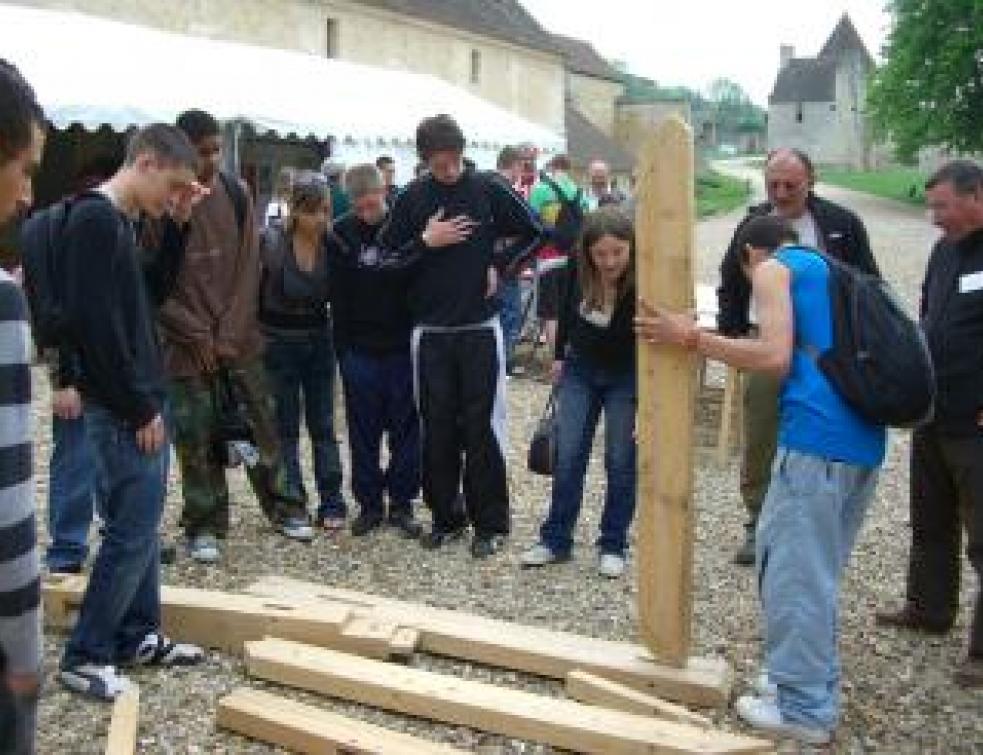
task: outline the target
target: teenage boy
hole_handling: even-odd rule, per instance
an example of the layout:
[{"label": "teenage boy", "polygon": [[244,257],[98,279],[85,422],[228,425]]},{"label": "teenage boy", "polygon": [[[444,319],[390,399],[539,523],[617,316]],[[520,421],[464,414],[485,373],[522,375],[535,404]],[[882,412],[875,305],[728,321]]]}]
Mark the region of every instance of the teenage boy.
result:
[{"label": "teenage boy", "polygon": [[[328,246],[334,337],[344,389],[347,427],[352,460],[352,492],[361,509],[351,526],[352,535],[361,537],[380,527],[387,518],[383,497],[388,497],[388,523],[407,538],[419,538],[422,529],[414,520],[413,503],[420,491],[420,432],[413,391],[413,374],[410,346],[412,322],[406,300],[408,273],[405,269],[388,270],[377,239],[388,213],[384,177],[376,167],[368,164],[351,167],[345,174],[345,189],[352,201],[353,211],[336,220]],[[379,463],[383,436],[388,438],[389,460],[386,470]]]},{"label": "teenage boy", "polygon": [[274,422],[275,411],[261,358],[263,342],[258,320],[259,254],[252,201],[239,179],[220,172],[222,141],[218,122],[209,114],[194,109],[179,116],[177,125],[196,148],[198,163],[197,180],[210,191],[192,212],[184,264],[177,276],[175,288],[159,313],[175,436],[175,446],[181,470],[184,505],[181,519],[190,556],[199,563],[215,563],[220,557],[219,540],[228,534],[230,501],[223,460],[213,449],[222,407],[218,398],[229,390],[238,397],[260,455],[257,464],[247,467],[249,481],[265,515],[285,537],[310,541],[312,534],[302,491],[287,485]]},{"label": "teenage boy", "polygon": [[169,209],[177,220],[186,222],[202,190],[196,182],[197,153],[184,135],[171,125],[155,124],[138,131],[130,140],[123,165],[111,179],[71,208],[63,233],[65,304],[80,365],[78,387],[84,403],[86,432],[105,488],[103,541],[95,561],[74,628],[64,650],[59,677],[66,687],[101,700],[112,700],[127,688],[127,680],[117,671],[119,665],[173,666],[199,663],[204,655],[198,647],[172,642],[161,633],[158,530],[165,500],[168,441],[164,420],[165,387],[151,304],[137,245],[134,224],[141,214],[160,219]]},{"label": "teenage boy", "polygon": [[787,219],[768,215],[747,221],[738,237],[741,262],[757,303],[759,330],[756,338],[732,338],[699,330],[691,317],[644,306],[636,321],[639,334],[652,343],[673,344],[739,368],[772,374],[782,384],[777,455],[757,530],[757,566],[764,620],[765,672],[756,684],[758,694],[741,697],[736,704],[737,713],[754,727],[814,745],[829,743],[839,718],[838,600],[841,578],[873,494],[885,449],[885,429],[863,420],[839,394],[810,355],[793,344],[811,344],[820,354],[832,346],[833,333],[828,263],[812,249],[797,244],[798,235]]},{"label": "teenage boy", "polygon": [[[31,411],[30,339],[26,299],[12,276],[0,267],[0,416],[4,417],[0,423],[0,751],[28,755],[35,751],[36,711],[41,668],[41,630],[39,561],[37,552],[32,457],[33,425]],[[32,200],[32,178],[39,166],[45,139],[45,117],[30,86],[13,66],[0,58],[0,227],[28,208]]]},{"label": "teenage boy", "polygon": [[[465,138],[456,122],[447,115],[426,118],[417,128],[416,147],[429,172],[404,188],[381,235],[382,247],[419,260],[413,269],[408,292],[409,307],[415,325],[412,340],[418,407],[422,421],[424,495],[433,513],[433,528],[421,538],[424,548],[435,549],[462,535],[470,521],[475,529],[470,553],[476,558],[489,557],[499,549],[511,526],[505,464],[505,362],[502,332],[489,291],[489,269],[494,265],[501,271],[519,264],[540,245],[543,229],[524,201],[501,180],[463,167]],[[460,505],[462,452],[464,459],[463,485],[466,511]],[[507,247],[495,252],[497,239],[513,239]]]}]

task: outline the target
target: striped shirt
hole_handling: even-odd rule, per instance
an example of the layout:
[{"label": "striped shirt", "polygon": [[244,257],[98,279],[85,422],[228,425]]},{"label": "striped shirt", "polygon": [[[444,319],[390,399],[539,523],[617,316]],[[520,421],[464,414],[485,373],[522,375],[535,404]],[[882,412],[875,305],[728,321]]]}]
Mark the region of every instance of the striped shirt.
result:
[{"label": "striped shirt", "polygon": [[40,668],[40,585],[34,504],[34,483],[32,469],[32,441],[30,343],[26,303],[20,288],[6,272],[0,270],[0,665],[6,673],[34,673]]}]

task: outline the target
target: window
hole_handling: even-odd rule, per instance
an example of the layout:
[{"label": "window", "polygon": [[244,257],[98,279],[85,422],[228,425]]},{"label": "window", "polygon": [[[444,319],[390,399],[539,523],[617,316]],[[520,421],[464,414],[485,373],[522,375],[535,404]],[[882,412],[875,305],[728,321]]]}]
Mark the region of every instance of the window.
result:
[{"label": "window", "polygon": [[481,80],[481,67],[482,59],[480,50],[471,50],[470,79],[471,84],[479,84]]},{"label": "window", "polygon": [[338,23],[337,19],[329,18],[326,21],[326,43],[325,52],[327,58],[336,58],[339,56],[338,41]]},{"label": "window", "polygon": [[799,102],[796,107],[796,114],[795,118],[797,123],[803,123],[803,103]]}]

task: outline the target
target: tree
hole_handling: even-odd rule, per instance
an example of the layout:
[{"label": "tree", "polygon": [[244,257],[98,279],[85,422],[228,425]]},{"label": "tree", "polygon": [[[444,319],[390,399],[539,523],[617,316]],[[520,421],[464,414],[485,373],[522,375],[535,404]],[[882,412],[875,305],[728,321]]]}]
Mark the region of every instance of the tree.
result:
[{"label": "tree", "polygon": [[886,62],[874,75],[866,100],[876,133],[893,141],[901,160],[911,160],[922,146],[945,146],[964,153],[983,152],[983,2],[979,0],[890,0],[894,24],[884,51]]}]

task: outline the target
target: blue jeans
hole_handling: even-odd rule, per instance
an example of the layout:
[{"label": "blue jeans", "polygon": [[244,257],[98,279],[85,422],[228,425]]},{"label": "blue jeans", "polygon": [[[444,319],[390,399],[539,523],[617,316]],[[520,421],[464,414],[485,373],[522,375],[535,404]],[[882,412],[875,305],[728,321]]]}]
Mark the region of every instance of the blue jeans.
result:
[{"label": "blue jeans", "polygon": [[[420,425],[414,401],[412,360],[408,346],[405,351],[387,355],[376,355],[349,348],[340,357],[339,363],[344,386],[347,424],[352,463],[352,491],[364,513],[381,515],[383,511],[383,494],[388,492],[390,513],[410,513],[413,500],[419,495],[421,484],[421,460]],[[383,434],[387,436],[389,455],[388,467],[384,472],[379,464]]]},{"label": "blue jeans", "polygon": [[518,275],[500,280],[497,296],[498,303],[500,308],[499,313],[505,345],[505,351],[507,364],[511,364],[516,346],[519,340],[522,322],[522,298],[520,281]]},{"label": "blue jeans", "polygon": [[557,398],[557,455],[549,514],[540,529],[540,541],[558,556],[567,556],[572,550],[574,529],[581,509],[585,477],[596,427],[602,410],[605,417],[605,465],[607,481],[598,547],[602,553],[623,555],[627,549],[627,533],[634,514],[636,497],[636,483],[634,426],[636,405],[636,381],[634,369],[614,372],[591,364],[575,355],[571,355],[565,360]]},{"label": "blue jeans", "polygon": [[300,495],[304,489],[300,461],[299,445],[302,408],[312,446],[315,480],[319,497],[318,517],[346,516],[346,506],[341,490],[343,481],[340,455],[334,429],[335,354],[330,329],[308,338],[270,337],[266,348],[265,363],[274,391],[277,424],[285,475],[289,486]]},{"label": "blue jeans", "polygon": [[84,418],[69,420],[52,417],[53,448],[49,469],[48,514],[48,530],[51,541],[47,549],[46,560],[49,568],[56,570],[80,567],[88,556],[88,536],[94,510],[101,510],[102,494],[91,447],[86,435]]},{"label": "blue jeans", "polygon": [[757,529],[757,568],[764,620],[765,664],[770,678],[778,687],[778,700],[783,720],[825,730],[835,729],[839,716],[838,604],[841,578],[876,486],[877,471],[779,447]]},{"label": "blue jeans", "polygon": [[148,632],[158,631],[160,626],[159,549],[158,530],[163,510],[169,451],[167,444],[155,454],[145,454],[136,446],[136,434],[101,406],[87,405],[85,412],[85,426],[98,472],[104,480],[106,494],[104,506],[105,532],[81,605],[78,619],[64,651],[61,667],[68,668],[84,663],[113,664],[130,660]]}]

